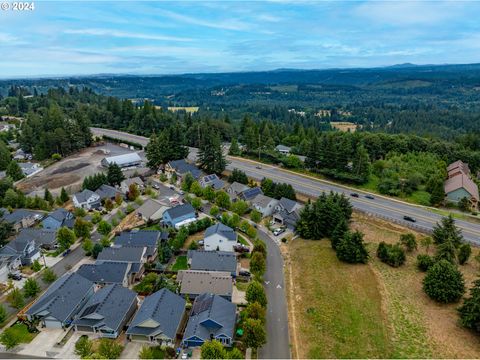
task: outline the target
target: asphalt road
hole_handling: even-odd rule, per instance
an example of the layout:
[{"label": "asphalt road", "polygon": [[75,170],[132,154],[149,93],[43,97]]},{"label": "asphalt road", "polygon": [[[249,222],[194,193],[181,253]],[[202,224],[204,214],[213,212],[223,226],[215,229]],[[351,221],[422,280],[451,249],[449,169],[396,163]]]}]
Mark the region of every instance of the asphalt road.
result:
[{"label": "asphalt road", "polygon": [[[353,191],[359,194],[359,198],[351,197],[351,203],[355,209],[376,217],[382,218],[392,222],[396,222],[420,231],[429,232],[432,230],[436,223],[440,221],[442,216],[435,213],[423,207],[410,204],[397,200],[375,195],[375,199],[368,199],[364,197],[369,193],[356,190],[352,190],[342,186],[324,181],[314,178],[310,178],[290,172],[275,166],[260,164],[249,160],[237,158],[227,157],[230,163],[226,168],[230,170],[237,168],[244,171],[249,177],[260,180],[265,177],[270,178],[277,182],[282,182],[290,184],[299,192],[311,196],[317,196],[323,191],[328,192],[332,191],[342,193],[348,195]],[[471,243],[480,244],[480,224],[457,219],[456,224],[462,231],[464,238]],[[113,130],[92,128],[92,132],[99,135],[103,134],[118,138],[137,142],[145,146],[149,139],[141,136],[126,133]],[[403,215],[409,215],[416,219],[415,223],[408,222],[403,219]],[[192,148],[189,158],[194,159],[197,150]]]}]

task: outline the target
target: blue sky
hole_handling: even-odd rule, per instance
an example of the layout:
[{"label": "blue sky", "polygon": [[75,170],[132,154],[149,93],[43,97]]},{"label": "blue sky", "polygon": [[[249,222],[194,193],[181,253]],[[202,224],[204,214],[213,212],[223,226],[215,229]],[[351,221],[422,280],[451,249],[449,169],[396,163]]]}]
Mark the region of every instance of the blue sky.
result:
[{"label": "blue sky", "polygon": [[463,63],[480,62],[480,2],[404,1],[399,2],[363,1],[276,1],[159,2],[105,1],[35,1],[35,11],[27,12],[0,11],[0,77],[110,73],[159,74],[261,70],[292,68],[373,67],[409,62],[420,64]]}]

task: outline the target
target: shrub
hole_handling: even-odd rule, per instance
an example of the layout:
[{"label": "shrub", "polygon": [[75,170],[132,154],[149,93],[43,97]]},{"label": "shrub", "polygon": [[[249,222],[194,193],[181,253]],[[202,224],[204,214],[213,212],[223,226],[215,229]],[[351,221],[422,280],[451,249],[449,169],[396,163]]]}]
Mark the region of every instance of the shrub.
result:
[{"label": "shrub", "polygon": [[405,247],[408,252],[413,252],[411,251],[417,250],[417,243],[415,235],[412,233],[406,233],[408,234],[403,234],[400,236],[400,240],[401,244]]},{"label": "shrub", "polygon": [[40,288],[37,282],[34,278],[28,278],[25,283],[23,288],[25,296],[28,297],[34,297],[40,292]]},{"label": "shrub", "polygon": [[458,301],[463,295],[465,291],[465,288],[463,276],[456,266],[446,260],[440,260],[429,268],[423,282],[423,288],[429,297],[438,302],[445,303],[450,303]]},{"label": "shrub", "polygon": [[248,303],[252,303],[256,302],[260,304],[261,306],[266,307],[267,303],[267,299],[266,296],[265,291],[261,283],[255,280],[248,285],[246,292],[246,299]]},{"label": "shrub", "polygon": [[345,234],[343,238],[337,246],[336,253],[338,259],[345,262],[352,263],[367,263],[369,256],[363,242],[363,234],[357,231],[353,233],[349,232]]},{"label": "shrub", "polygon": [[12,349],[18,345],[20,343],[21,339],[19,334],[13,328],[9,328],[5,330],[4,330],[2,334],[0,334],[0,343],[5,346],[6,350],[8,350]]},{"label": "shrub", "polygon": [[125,210],[127,214],[129,214],[135,210],[134,207],[130,204],[128,204]]},{"label": "shrub", "polygon": [[82,335],[77,341],[75,344],[75,348],[74,353],[83,359],[83,358],[87,358],[91,356],[93,354],[93,350],[92,341],[90,341],[86,335]]},{"label": "shrub", "polygon": [[2,325],[4,323],[8,316],[7,312],[3,304],[0,304],[0,325]]},{"label": "shrub", "polygon": [[480,280],[476,280],[473,287],[470,290],[470,297],[464,299],[462,306],[458,310],[460,317],[460,321],[463,326],[467,328],[475,331],[480,334]]},{"label": "shrub", "polygon": [[46,282],[46,283],[50,283],[54,282],[57,278],[57,276],[53,271],[51,268],[47,268],[43,271],[42,276],[42,280]]},{"label": "shrub", "polygon": [[36,260],[32,263],[31,268],[34,272],[37,272],[41,270],[42,266],[38,260]]},{"label": "shrub", "polygon": [[426,272],[435,262],[433,258],[429,255],[425,254],[419,254],[417,257],[417,264],[416,262],[417,268],[421,271]]},{"label": "shrub", "polygon": [[255,208],[250,214],[251,220],[256,223],[258,223],[260,222],[262,218],[262,214],[258,211]]},{"label": "shrub", "polygon": [[226,358],[226,354],[225,350],[223,346],[219,341],[215,340],[210,340],[212,341],[206,341],[202,344],[201,349],[201,359],[224,359]]},{"label": "shrub", "polygon": [[109,359],[115,359],[119,358],[120,355],[123,350],[123,346],[118,343],[115,341],[110,339],[102,338],[98,347],[98,353],[102,358]]},{"label": "shrub", "polygon": [[466,243],[465,243],[461,245],[458,251],[458,261],[460,265],[462,265],[466,263],[470,257],[472,252],[470,244]]},{"label": "shrub", "polygon": [[377,252],[377,257],[383,262],[393,267],[398,267],[404,264],[406,258],[404,250],[397,244],[393,245],[384,243],[386,242],[382,242],[378,245]]}]

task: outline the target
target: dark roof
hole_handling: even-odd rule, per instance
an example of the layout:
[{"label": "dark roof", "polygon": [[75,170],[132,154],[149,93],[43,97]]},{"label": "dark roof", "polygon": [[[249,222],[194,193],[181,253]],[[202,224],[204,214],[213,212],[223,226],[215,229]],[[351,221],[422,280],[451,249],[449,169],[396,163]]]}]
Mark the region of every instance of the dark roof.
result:
[{"label": "dark roof", "polygon": [[[94,326],[100,329],[104,328],[114,330],[118,332],[122,330],[121,327],[125,322],[125,318],[133,305],[137,301],[135,292],[118,284],[110,284],[99,290],[92,296],[79,313],[78,317],[73,323],[80,326]],[[96,314],[95,319],[90,315]]]},{"label": "dark roof", "polygon": [[39,228],[26,228],[22,229],[16,239],[26,241],[30,240],[34,240],[37,246],[47,245],[51,245],[56,243],[56,230],[52,230]]},{"label": "dark roof", "polygon": [[51,217],[56,220],[62,223],[65,219],[73,217],[73,214],[63,208],[59,208],[49,214],[48,215],[47,217]]},{"label": "dark roof", "polygon": [[26,312],[26,314],[33,316],[41,312],[46,312],[49,314],[41,317],[50,316],[62,322],[69,320],[73,315],[78,306],[82,302],[94,285],[94,283],[87,279],[75,273],[67,273],[54,282],[47,290]]},{"label": "dark roof", "polygon": [[11,212],[13,213],[8,214],[4,214],[2,217],[6,222],[15,223],[21,222],[23,218],[28,218],[34,216],[38,216],[39,218],[44,217],[42,213],[24,209],[18,209]]},{"label": "dark roof", "polygon": [[172,220],[188,214],[195,213],[195,209],[191,205],[187,203],[187,204],[178,205],[165,211],[164,216],[167,212]]},{"label": "dark roof", "polygon": [[279,205],[289,213],[293,211],[298,204],[296,201],[283,197],[279,200]]},{"label": "dark roof", "polygon": [[205,188],[206,187],[210,186],[214,189],[216,190],[221,189],[224,187],[224,181],[220,180],[216,174],[210,174],[212,175],[208,175],[201,177],[199,182],[201,186]]},{"label": "dark roof", "polygon": [[94,192],[100,196],[100,199],[110,199],[115,198],[115,197],[117,193],[120,194],[120,192],[116,189],[114,187],[104,184],[102,185]]},{"label": "dark roof", "polygon": [[235,231],[231,228],[219,222],[219,223],[213,225],[206,229],[204,236],[204,238],[206,238],[212,235],[217,234],[221,235],[222,236],[230,241],[236,241],[237,239],[237,235]]},{"label": "dark roof", "polygon": [[[177,295],[165,288],[160,290],[145,298],[140,308],[133,319],[126,333],[128,334],[147,335],[157,335],[162,333],[171,339],[175,339],[178,328],[184,313],[186,301],[181,296]],[[150,319],[158,323],[158,327],[142,327],[141,324]]]},{"label": "dark roof", "polygon": [[142,259],[145,249],[144,247],[130,247],[124,246],[126,247],[107,247],[102,250],[99,254],[97,258],[98,263],[105,261],[122,262],[129,262],[136,263],[134,262],[140,263]]},{"label": "dark roof", "polygon": [[74,194],[74,196],[80,204],[81,203],[85,203],[91,197],[97,194],[90,190],[86,189],[81,192]]},{"label": "dark roof", "polygon": [[188,250],[188,257],[190,264],[190,269],[194,270],[217,271],[226,271],[232,273],[236,273],[237,267],[237,259],[235,253],[222,251],[208,251]]},{"label": "dark roof", "polygon": [[81,265],[76,273],[96,283],[118,284],[122,284],[130,269],[131,264],[124,262],[106,262],[99,264],[85,264]]},{"label": "dark roof", "polygon": [[263,194],[263,192],[260,187],[253,187],[255,188],[250,188],[240,193],[239,196],[242,200],[251,200],[260,194]]},{"label": "dark roof", "polygon": [[[236,307],[234,304],[218,295],[204,293],[196,298],[192,307],[188,323],[184,335],[184,341],[194,336],[204,340],[210,340],[210,335],[216,336],[222,334],[233,338],[236,319]],[[213,321],[219,325],[216,327],[207,327],[206,320]]]},{"label": "dark roof", "polygon": [[160,231],[152,230],[140,230],[136,231],[126,231],[121,233],[115,237],[114,242],[115,245],[123,246],[144,247],[156,247],[161,235]]},{"label": "dark roof", "polygon": [[16,237],[8,243],[2,248],[1,247],[0,252],[4,255],[20,254],[24,254],[23,253],[30,242],[30,241],[34,241],[34,239],[28,239],[24,237],[20,238],[21,237]]},{"label": "dark roof", "polygon": [[177,173],[182,174],[187,174],[189,171],[196,180],[201,174],[201,171],[194,165],[190,163],[186,162],[186,160],[185,159],[182,159],[178,160],[170,161],[169,164]]}]

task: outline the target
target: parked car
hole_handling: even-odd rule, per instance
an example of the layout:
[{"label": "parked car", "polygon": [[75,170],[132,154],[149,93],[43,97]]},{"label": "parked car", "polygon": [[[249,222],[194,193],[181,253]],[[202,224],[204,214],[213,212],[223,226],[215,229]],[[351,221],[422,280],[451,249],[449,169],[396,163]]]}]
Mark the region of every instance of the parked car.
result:
[{"label": "parked car", "polygon": [[413,217],[406,215],[402,217],[404,218],[403,219],[407,221],[414,222],[416,222],[416,219]]},{"label": "parked car", "polygon": [[274,230],[273,233],[274,236],[277,236],[285,232],[285,228],[278,228]]},{"label": "parked car", "polygon": [[64,251],[62,255],[62,256],[66,257],[64,256],[67,256],[69,253],[70,255],[71,249],[68,249]]},{"label": "parked car", "polygon": [[251,273],[249,271],[245,270],[240,270],[239,273],[240,276],[250,277],[251,275]]},{"label": "parked car", "polygon": [[169,189],[174,190],[175,190],[175,188],[172,184],[171,186],[170,184]]},{"label": "parked car", "polygon": [[180,190],[179,189],[178,194],[183,195],[184,195],[184,191],[182,190]]},{"label": "parked car", "polygon": [[369,194],[365,196],[365,198],[373,200],[374,199],[376,198],[372,195]]},{"label": "parked car", "polygon": [[154,183],[152,184],[152,188],[156,189],[157,190],[161,189],[160,188],[160,186],[158,184]]},{"label": "parked car", "polygon": [[357,198],[359,197],[359,194],[357,193],[351,193],[350,196]]},{"label": "parked car", "polygon": [[22,279],[23,277],[20,272],[11,272],[13,273],[9,273],[8,276],[9,279],[17,280],[18,281]]},{"label": "parked car", "polygon": [[248,253],[250,251],[249,247],[248,247],[244,245],[241,244],[234,246],[234,250],[237,252],[242,253]]}]

